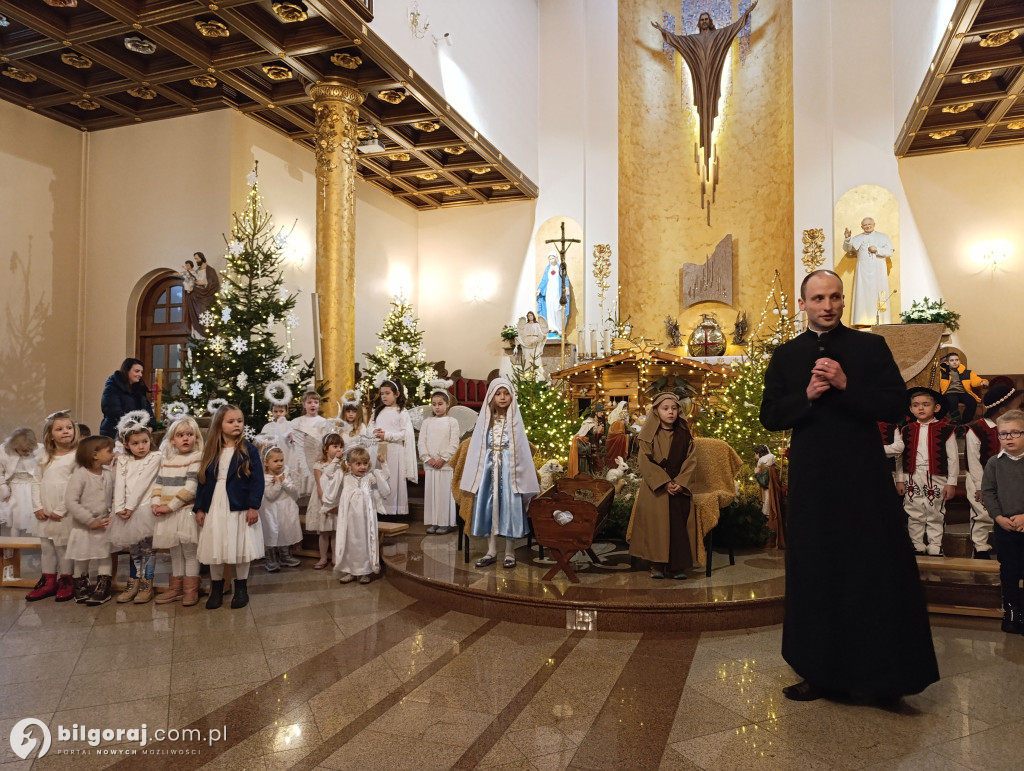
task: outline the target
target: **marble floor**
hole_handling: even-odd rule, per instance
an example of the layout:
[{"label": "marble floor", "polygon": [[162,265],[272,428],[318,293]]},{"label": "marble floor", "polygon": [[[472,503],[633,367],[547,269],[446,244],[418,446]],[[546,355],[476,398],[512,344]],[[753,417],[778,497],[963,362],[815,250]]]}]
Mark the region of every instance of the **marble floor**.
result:
[{"label": "marble floor", "polygon": [[[745,768],[1020,769],[1024,760],[1024,637],[1004,635],[996,622],[933,617],[933,632],[943,680],[892,709],[832,702],[794,703],[783,699],[780,688],[796,679],[780,656],[781,627],[707,633],[618,633],[573,631],[496,621],[458,613],[403,595],[386,580],[342,586],[305,560],[302,568],[270,576],[254,567],[249,607],[239,610],[105,604],[98,608],[44,601],[27,605],[20,590],[0,589],[0,761],[6,768],[59,768],[390,769],[741,769]],[[150,736],[158,729],[197,729],[199,737],[140,746],[122,739],[91,749],[86,741],[57,741],[57,727],[132,728],[145,723]],[[7,740],[14,723],[34,716],[53,731],[54,745],[42,759],[20,761]],[[58,750],[89,750],[87,755],[56,754]],[[184,754],[141,755],[151,749]],[[137,750],[134,756],[96,753]]]}]

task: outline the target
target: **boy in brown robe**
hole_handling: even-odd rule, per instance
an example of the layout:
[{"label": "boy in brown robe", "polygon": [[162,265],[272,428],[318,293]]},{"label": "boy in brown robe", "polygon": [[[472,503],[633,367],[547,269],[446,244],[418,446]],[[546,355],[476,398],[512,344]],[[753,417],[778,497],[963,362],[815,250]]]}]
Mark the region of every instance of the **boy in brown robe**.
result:
[{"label": "boy in brown robe", "polygon": [[651,577],[663,579],[665,570],[673,578],[686,579],[685,571],[692,563],[687,524],[693,506],[691,487],[696,465],[693,440],[686,422],[681,415],[678,397],[673,393],[660,393],[654,399],[651,410],[638,437],[639,470],[643,481],[639,489],[627,533],[631,556],[651,561]]}]

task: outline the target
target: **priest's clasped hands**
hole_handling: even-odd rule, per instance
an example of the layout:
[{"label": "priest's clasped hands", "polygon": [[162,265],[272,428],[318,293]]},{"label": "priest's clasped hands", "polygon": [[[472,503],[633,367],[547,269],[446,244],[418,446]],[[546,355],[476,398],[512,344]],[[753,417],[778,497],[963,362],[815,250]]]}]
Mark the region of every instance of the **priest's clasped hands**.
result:
[{"label": "priest's clasped hands", "polygon": [[845,390],[847,385],[847,377],[839,363],[823,356],[817,360],[812,370],[811,378],[806,390],[808,400],[813,401],[831,388],[839,390]]}]

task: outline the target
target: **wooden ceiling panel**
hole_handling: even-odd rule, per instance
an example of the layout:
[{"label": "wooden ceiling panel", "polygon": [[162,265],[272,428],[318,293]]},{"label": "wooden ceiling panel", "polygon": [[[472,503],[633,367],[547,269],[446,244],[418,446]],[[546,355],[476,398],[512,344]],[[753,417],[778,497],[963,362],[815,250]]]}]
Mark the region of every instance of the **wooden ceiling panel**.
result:
[{"label": "wooden ceiling panel", "polygon": [[1024,111],[1020,98],[1024,92],[1024,3],[1019,0],[959,0],[924,81],[897,139],[895,149],[898,156],[917,155],[1001,145],[1024,141],[1024,132],[1010,126]]},{"label": "wooden ceiling panel", "polygon": [[[219,0],[213,4],[196,0],[79,0],[75,8],[54,8],[38,0],[2,0],[0,28],[0,98],[82,130],[98,130],[215,109],[234,108],[312,150],[315,116],[305,88],[319,79],[338,77],[363,93],[359,127],[364,138],[375,137],[385,149],[359,155],[357,170],[367,182],[418,209],[535,198],[538,188],[374,34],[348,0],[306,0],[304,13],[276,13],[271,0]],[[124,44],[127,37],[141,38],[156,46],[152,54],[131,50]],[[1011,72],[998,81],[1011,91],[1016,81]]]}]

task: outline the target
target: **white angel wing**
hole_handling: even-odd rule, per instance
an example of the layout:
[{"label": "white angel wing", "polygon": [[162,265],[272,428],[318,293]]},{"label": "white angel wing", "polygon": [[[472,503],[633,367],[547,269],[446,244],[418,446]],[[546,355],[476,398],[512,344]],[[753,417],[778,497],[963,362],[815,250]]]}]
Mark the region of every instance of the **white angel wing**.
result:
[{"label": "white angel wing", "polygon": [[473,431],[479,414],[473,409],[461,405],[457,405],[450,408],[448,412],[448,416],[455,418],[459,424],[460,436],[464,436]]},{"label": "white angel wing", "polygon": [[303,456],[305,458],[307,467],[312,471],[315,463],[319,461],[322,450],[322,441],[300,430],[296,429],[292,432],[293,439],[300,448]]},{"label": "white angel wing", "polygon": [[430,405],[422,405],[417,407],[413,407],[408,410],[411,422],[415,430],[420,430],[424,420],[432,414],[432,411]]},{"label": "white angel wing", "polygon": [[543,338],[546,338],[550,331],[548,323],[545,317],[541,316],[537,316],[537,322],[541,328],[541,333]]}]

